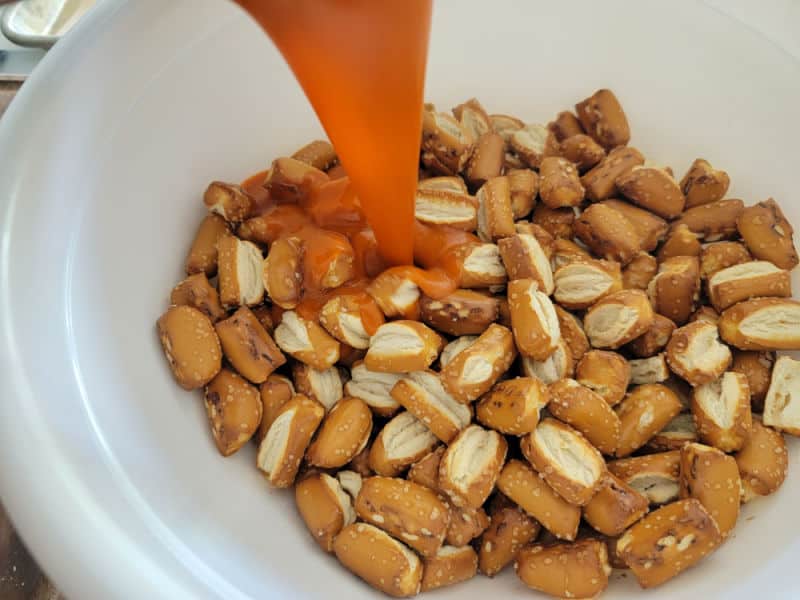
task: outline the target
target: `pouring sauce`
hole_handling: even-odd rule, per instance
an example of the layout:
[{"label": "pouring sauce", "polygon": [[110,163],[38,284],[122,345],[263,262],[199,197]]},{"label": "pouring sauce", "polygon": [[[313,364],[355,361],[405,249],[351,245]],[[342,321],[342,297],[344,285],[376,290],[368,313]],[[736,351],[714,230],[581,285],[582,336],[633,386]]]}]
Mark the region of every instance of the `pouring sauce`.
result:
[{"label": "pouring sauce", "polygon": [[409,265],[413,264],[414,198],[417,182],[425,71],[433,0],[237,0],[267,33],[283,55],[311,103],[334,147],[376,240],[379,253],[386,265]]},{"label": "pouring sauce", "polygon": [[[315,320],[324,304],[333,297],[346,294],[361,302],[361,318],[369,335],[383,322],[383,315],[366,291],[372,279],[385,272],[413,281],[424,295],[439,299],[455,291],[461,277],[461,264],[452,253],[460,245],[481,243],[475,235],[451,227],[427,225],[414,219],[422,122],[424,76],[433,0],[236,0],[266,31],[287,61],[311,103],[336,150],[340,163],[314,179],[296,203],[281,203],[263,186],[268,171],[259,172],[243,181],[240,187],[262,207],[261,215],[244,224],[247,236],[268,246],[281,237],[295,238],[303,248],[303,295],[295,310],[306,319]],[[331,265],[331,256],[346,250],[353,255],[352,279],[330,290],[319,285]],[[280,320],[281,307],[272,306],[275,320]]]}]

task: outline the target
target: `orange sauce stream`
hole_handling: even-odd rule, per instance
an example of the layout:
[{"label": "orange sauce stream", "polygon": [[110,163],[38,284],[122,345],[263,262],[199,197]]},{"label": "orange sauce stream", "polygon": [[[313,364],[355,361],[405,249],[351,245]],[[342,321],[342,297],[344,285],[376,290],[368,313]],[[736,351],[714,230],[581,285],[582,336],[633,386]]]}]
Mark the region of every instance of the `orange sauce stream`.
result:
[{"label": "orange sauce stream", "polygon": [[[389,265],[410,265],[413,261],[414,204],[420,144],[424,79],[433,0],[238,0],[269,35],[285,58],[315,110],[335,148],[377,241],[381,257]],[[320,208],[327,218],[332,216],[327,209]]]},{"label": "orange sauce stream", "polygon": [[[326,180],[310,181],[296,204],[281,202],[281,198],[271,198],[263,185],[267,172],[258,173],[242,181],[241,188],[255,199],[260,209],[257,238],[267,245],[284,236],[300,239],[303,250],[303,293],[296,310],[304,318],[315,320],[328,299],[347,294],[356,300],[366,330],[370,335],[385,321],[382,312],[366,291],[369,281],[390,266],[390,271],[412,280],[429,297],[440,298],[454,291],[460,278],[460,263],[451,252],[460,245],[480,242],[473,234],[447,227],[426,225],[414,220],[414,201],[418,172],[424,80],[432,0],[237,0],[259,23],[281,51],[309,99],[336,150],[341,163],[329,169]],[[323,289],[320,284],[334,256],[343,252],[353,255],[353,278],[335,289]],[[279,321],[282,310],[273,305],[274,318]]]}]

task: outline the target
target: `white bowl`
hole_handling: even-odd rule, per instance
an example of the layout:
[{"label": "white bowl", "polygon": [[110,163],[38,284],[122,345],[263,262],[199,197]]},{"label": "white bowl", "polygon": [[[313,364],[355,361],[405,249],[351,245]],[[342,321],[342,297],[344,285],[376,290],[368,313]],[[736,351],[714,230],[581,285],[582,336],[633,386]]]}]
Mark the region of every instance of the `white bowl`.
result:
[{"label": "white bowl", "polygon": [[[212,445],[199,394],[181,392],[170,377],[153,324],[164,309],[170,287],[181,278],[185,251],[203,211],[200,194],[210,179],[239,180],[320,133],[320,129],[292,77],[267,39],[233,6],[221,0],[109,1],[103,4],[46,58],[7,113],[0,129],[2,374],[0,378],[0,473],[3,501],[36,557],[70,598],[374,598],[376,594],[319,551],[296,516],[289,493],[270,491],[255,468],[252,447],[223,460]],[[629,114],[634,144],[652,159],[673,166],[679,177],[697,155],[728,170],[733,180],[730,195],[751,202],[776,196],[794,223],[800,223],[796,184],[800,69],[787,56],[745,28],[699,3],[551,2],[439,2],[435,9],[427,98],[445,108],[474,95],[492,110],[543,122],[601,86],[614,88]],[[795,451],[787,482],[779,493],[746,506],[734,537],[699,567],[645,596],[653,599],[797,597],[796,563],[800,557],[800,519],[795,511],[800,479]],[[509,572],[494,580],[481,578],[437,594],[438,598],[528,597],[530,592]],[[608,597],[633,598],[641,593],[630,577],[614,576]]]}]

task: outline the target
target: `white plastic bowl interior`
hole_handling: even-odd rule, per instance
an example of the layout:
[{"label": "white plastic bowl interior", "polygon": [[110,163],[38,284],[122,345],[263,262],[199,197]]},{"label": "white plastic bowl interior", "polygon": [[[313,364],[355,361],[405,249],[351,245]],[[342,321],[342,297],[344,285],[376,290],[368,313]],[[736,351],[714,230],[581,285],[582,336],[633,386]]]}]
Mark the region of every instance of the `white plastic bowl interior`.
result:
[{"label": "white plastic bowl interior", "polygon": [[[318,550],[296,515],[290,493],[271,491],[255,469],[252,447],[224,460],[213,447],[199,394],[182,392],[171,379],[153,328],[173,284],[180,279],[185,252],[202,213],[201,193],[210,179],[239,180],[319,134],[321,130],[286,67],[257,27],[225,0],[108,0],[54,49],[24,88],[0,127],[2,375],[0,455],[3,501],[37,558],[70,598],[372,598],[377,595]],[[490,109],[544,122],[601,86],[614,88],[628,113],[636,147],[681,175],[696,156],[706,157],[732,174],[731,196],[754,202],[774,195],[795,224],[800,222],[796,185],[800,69],[789,57],[739,24],[698,3],[504,1],[488,4],[463,0],[436,4],[426,98],[445,108],[474,95]],[[795,446],[788,480],[778,494],[746,506],[733,539],[699,567],[645,596],[655,599],[797,597],[799,456]],[[529,597],[530,592],[509,571],[495,580],[480,578],[435,595],[440,598]],[[614,575],[609,598],[640,597],[633,578]]]}]

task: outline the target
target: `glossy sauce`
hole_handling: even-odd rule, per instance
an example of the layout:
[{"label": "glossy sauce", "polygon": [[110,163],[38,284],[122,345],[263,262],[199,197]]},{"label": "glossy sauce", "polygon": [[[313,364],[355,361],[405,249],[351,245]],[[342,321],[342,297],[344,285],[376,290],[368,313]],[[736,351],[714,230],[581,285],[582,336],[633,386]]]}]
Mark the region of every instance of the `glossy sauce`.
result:
[{"label": "glossy sauce", "polygon": [[[414,199],[417,183],[425,64],[430,24],[431,0],[238,0],[262,26],[285,57],[312,104],[337,152],[340,162],[325,174],[318,172],[290,202],[280,197],[272,198],[263,185],[268,172],[256,173],[240,184],[243,190],[257,200],[261,214],[245,223],[239,234],[267,245],[284,236],[296,239],[302,249],[303,293],[295,310],[305,319],[316,320],[327,300],[345,294],[356,300],[366,330],[371,335],[384,320],[382,312],[366,291],[371,280],[385,271],[413,281],[428,297],[441,298],[456,290],[462,264],[452,253],[459,245],[480,243],[476,236],[451,227],[426,225],[414,220]],[[336,257],[352,257],[352,275],[344,285],[327,290],[320,284]],[[273,305],[273,318],[279,322],[282,309]]]},{"label": "glossy sauce", "polygon": [[[423,92],[432,0],[238,0],[270,36],[290,66],[314,108],[338,154],[343,168],[334,175],[340,182],[345,171],[353,184],[350,193],[357,197],[377,241],[380,255],[389,265],[411,265],[413,260],[414,204],[421,132]],[[318,207],[326,221],[335,218],[322,202]]]},{"label": "glossy sauce", "polygon": [[[296,204],[269,204],[261,215],[245,222],[240,231],[247,238],[269,245],[279,238],[290,237],[298,240],[303,250],[303,297],[295,310],[306,319],[315,320],[325,303],[333,297],[346,294],[354,296],[361,305],[361,317],[369,334],[383,322],[381,311],[365,291],[370,281],[381,273],[394,274],[412,281],[428,296],[439,299],[455,291],[460,277],[461,262],[454,257],[453,251],[463,245],[481,243],[475,235],[455,228],[429,225],[414,220],[413,244],[416,262],[422,267],[407,265],[387,268],[379,252],[374,232],[367,225],[359,201],[352,191],[347,176],[311,188],[310,193]],[[352,255],[352,276],[346,284],[332,289],[325,289],[319,285],[336,256]],[[241,187],[247,192],[251,181],[263,180],[263,172],[242,181]],[[275,309],[274,318],[279,320],[280,309]]]}]

